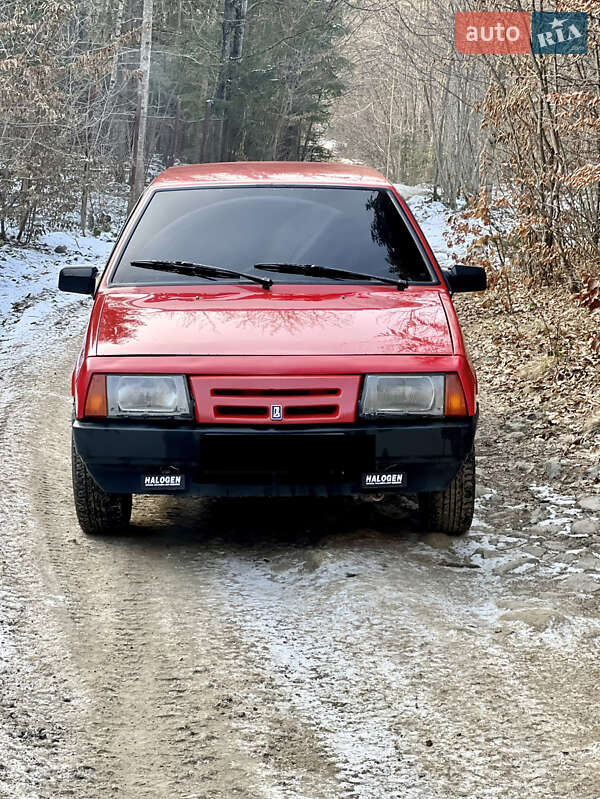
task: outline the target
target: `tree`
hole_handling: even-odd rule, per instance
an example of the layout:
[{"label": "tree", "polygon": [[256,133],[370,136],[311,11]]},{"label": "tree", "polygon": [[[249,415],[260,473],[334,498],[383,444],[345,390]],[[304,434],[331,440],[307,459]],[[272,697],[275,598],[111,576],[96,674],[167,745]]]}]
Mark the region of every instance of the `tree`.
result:
[{"label": "tree", "polygon": [[393,0],[389,3],[373,4],[363,14],[354,36],[348,42],[347,55],[355,63],[356,75],[353,91],[349,92],[338,106],[332,127],[332,137],[338,141],[343,155],[371,163],[396,182],[413,183],[430,182],[450,206],[455,206],[459,197],[475,193],[479,187],[478,164],[482,138],[481,117],[474,107],[485,91],[487,66],[484,61],[461,56],[455,49],[449,23],[454,12],[450,0],[440,3],[433,0]]},{"label": "tree", "polygon": [[228,160],[230,148],[228,140],[230,130],[230,123],[233,113],[231,105],[232,83],[239,69],[243,51],[243,43],[247,11],[247,0],[224,0],[223,11],[222,40],[220,64],[213,106],[219,118],[219,123],[215,146],[217,157],[221,160]]},{"label": "tree", "polygon": [[128,182],[129,208],[139,198],[148,171],[180,160],[195,161],[223,159],[315,159],[329,156],[320,143],[334,104],[345,90],[349,64],[338,50],[349,34],[348,10],[340,0],[252,0],[181,0],[153,5],[151,0],[22,0],[8,0],[0,5],[0,236],[26,239],[37,231],[41,214],[46,221],[79,226],[83,232],[102,228],[104,193],[109,187],[112,194]]},{"label": "tree", "polygon": [[128,211],[132,209],[143,191],[145,176],[145,164],[144,159],[146,135],[148,116],[150,77],[153,19],[153,0],[143,0],[143,12],[140,49],[140,61],[138,79],[137,104],[132,159],[132,167],[130,177],[130,192],[128,204]]}]

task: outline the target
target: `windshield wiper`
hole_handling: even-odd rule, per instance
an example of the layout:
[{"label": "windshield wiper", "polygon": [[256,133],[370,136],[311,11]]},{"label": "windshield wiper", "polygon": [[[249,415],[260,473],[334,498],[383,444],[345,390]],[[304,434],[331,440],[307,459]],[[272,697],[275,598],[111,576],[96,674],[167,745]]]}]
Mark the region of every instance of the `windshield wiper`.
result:
[{"label": "windshield wiper", "polygon": [[290,274],[295,274],[329,278],[339,280],[353,278],[359,278],[362,280],[372,280],[387,284],[396,286],[398,290],[404,290],[408,285],[408,281],[404,279],[397,279],[331,267],[322,266],[311,264],[277,263],[259,263],[254,265],[254,269]]},{"label": "windshield wiper", "polygon": [[240,271],[205,264],[183,261],[141,260],[134,260],[129,263],[134,266],[161,271],[166,271],[188,276],[204,277],[208,279],[215,279],[219,277],[242,277],[260,285],[266,290],[270,289],[273,284],[272,280]]}]

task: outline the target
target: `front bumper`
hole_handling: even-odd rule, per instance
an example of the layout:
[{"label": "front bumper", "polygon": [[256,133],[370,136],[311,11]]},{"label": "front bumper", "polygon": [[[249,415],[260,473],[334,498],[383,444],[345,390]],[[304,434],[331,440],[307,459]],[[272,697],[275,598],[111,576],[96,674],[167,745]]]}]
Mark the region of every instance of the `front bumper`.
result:
[{"label": "front bumper", "polygon": [[[76,449],[92,476],[103,490],[113,493],[182,493],[214,497],[265,496],[330,496],[374,493],[361,487],[361,475],[367,472],[405,472],[407,485],[373,489],[377,493],[417,493],[443,490],[448,486],[473,446],[477,416],[458,420],[422,421],[395,423],[309,426],[239,427],[136,423],[73,421],[73,432]],[[146,488],[146,475],[183,475],[183,488]]]}]

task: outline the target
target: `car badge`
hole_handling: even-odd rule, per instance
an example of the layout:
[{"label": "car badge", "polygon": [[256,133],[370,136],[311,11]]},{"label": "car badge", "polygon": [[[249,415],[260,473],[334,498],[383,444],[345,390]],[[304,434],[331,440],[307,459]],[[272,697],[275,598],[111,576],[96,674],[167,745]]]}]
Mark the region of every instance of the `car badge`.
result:
[{"label": "car badge", "polygon": [[271,405],[271,420],[277,421],[281,420],[283,415],[282,410],[282,405],[278,404],[273,404],[275,405]]}]

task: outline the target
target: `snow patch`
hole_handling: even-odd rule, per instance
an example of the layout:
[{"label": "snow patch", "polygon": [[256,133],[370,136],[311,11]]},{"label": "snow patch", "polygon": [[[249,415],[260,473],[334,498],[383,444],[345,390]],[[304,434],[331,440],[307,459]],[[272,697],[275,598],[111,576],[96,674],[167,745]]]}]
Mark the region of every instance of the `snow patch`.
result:
[{"label": "snow patch", "polygon": [[[412,186],[395,182],[394,187],[405,201],[411,200],[416,197],[420,197],[424,198],[432,193],[432,189],[431,185],[422,183]],[[412,211],[412,206],[409,202]]]},{"label": "snow patch", "polygon": [[[102,270],[114,245],[109,237],[78,236],[64,230],[44,234],[35,247],[23,247],[9,244],[0,248],[0,369],[7,369],[45,348],[58,337],[84,331],[91,306],[91,299],[59,292],[57,285],[60,268],[69,265],[93,265]],[[4,384],[2,394],[3,403],[10,400],[11,391]],[[53,250],[58,246],[67,248],[66,253],[57,253]]]},{"label": "snow patch", "polygon": [[540,501],[563,506],[576,505],[576,501],[574,497],[559,494],[554,491],[550,486],[533,484],[529,486],[531,491]]}]

